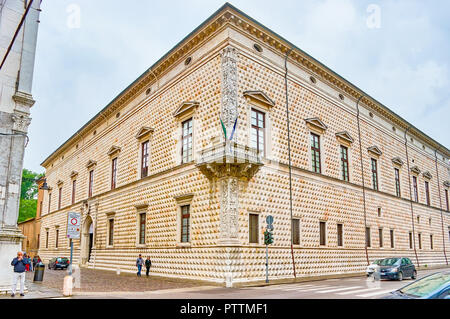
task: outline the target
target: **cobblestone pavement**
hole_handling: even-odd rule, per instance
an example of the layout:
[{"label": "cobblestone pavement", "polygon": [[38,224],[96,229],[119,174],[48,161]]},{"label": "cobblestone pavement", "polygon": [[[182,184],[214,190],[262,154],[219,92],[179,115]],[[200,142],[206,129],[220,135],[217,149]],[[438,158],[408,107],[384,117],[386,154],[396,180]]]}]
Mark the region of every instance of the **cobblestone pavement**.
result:
[{"label": "cobblestone pavement", "polygon": [[[141,277],[129,273],[118,275],[114,272],[108,271],[89,269],[78,269],[79,277],[75,271],[73,275],[75,279],[73,293],[82,292],[140,292],[167,289],[173,289],[195,287],[203,285],[202,283],[189,282],[173,279],[163,279],[151,276],[147,278],[145,274]],[[62,291],[64,278],[69,273],[64,270],[50,270],[46,267],[44,275],[44,279],[41,285],[46,288],[57,289]],[[26,275],[27,282],[32,282],[34,273],[31,272]],[[81,279],[77,280],[77,276]]]}]

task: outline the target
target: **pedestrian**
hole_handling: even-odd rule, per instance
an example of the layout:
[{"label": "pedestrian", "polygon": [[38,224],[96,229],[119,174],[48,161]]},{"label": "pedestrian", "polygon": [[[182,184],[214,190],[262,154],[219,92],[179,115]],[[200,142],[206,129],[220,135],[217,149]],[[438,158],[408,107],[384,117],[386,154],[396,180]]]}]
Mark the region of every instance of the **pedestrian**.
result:
[{"label": "pedestrian", "polygon": [[146,276],[149,277],[149,273],[151,265],[151,261],[149,256],[148,256],[145,262],[146,270]]},{"label": "pedestrian", "polygon": [[24,296],[25,274],[26,266],[28,262],[28,260],[24,258],[23,254],[20,250],[17,254],[17,257],[12,260],[11,265],[12,266],[14,266],[14,270],[12,288],[11,297],[15,296],[17,286],[17,282],[20,281],[20,296]]},{"label": "pedestrian", "polygon": [[39,256],[35,255],[32,260],[33,269],[35,269],[36,265],[38,262],[38,257]]},{"label": "pedestrian", "polygon": [[23,260],[26,262],[25,269],[26,267],[25,271],[28,272],[30,271],[30,265],[28,256],[26,253],[23,256]]},{"label": "pedestrian", "polygon": [[139,254],[139,256],[137,260],[136,261],[136,265],[138,269],[137,276],[140,277],[141,277],[141,272],[143,264],[144,266],[144,261],[141,254]]}]

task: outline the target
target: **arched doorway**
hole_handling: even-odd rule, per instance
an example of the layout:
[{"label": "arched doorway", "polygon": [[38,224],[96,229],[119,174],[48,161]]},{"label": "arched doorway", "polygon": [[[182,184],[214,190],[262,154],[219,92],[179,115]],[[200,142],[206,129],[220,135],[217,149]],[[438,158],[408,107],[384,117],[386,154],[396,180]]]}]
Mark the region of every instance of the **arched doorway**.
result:
[{"label": "arched doorway", "polygon": [[81,265],[86,265],[89,261],[91,257],[92,250],[93,244],[93,234],[94,236],[93,227],[93,222],[91,217],[87,216],[85,220],[82,228],[81,247],[81,253],[80,251],[81,257]]}]

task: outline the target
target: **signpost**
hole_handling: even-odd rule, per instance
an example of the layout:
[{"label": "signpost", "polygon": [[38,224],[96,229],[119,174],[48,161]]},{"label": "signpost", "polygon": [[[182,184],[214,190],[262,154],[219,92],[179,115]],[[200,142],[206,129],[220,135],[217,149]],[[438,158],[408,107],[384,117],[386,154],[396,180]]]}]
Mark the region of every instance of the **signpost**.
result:
[{"label": "signpost", "polygon": [[269,283],[268,274],[268,246],[271,244],[273,244],[273,236],[272,232],[274,228],[273,226],[273,222],[274,220],[273,216],[269,215],[268,217],[267,215],[266,221],[267,223],[266,230],[264,233],[264,240],[266,247],[266,283]]},{"label": "signpost", "polygon": [[72,270],[73,248],[73,239],[79,239],[80,237],[81,214],[81,213],[74,212],[70,212],[68,213],[67,234],[67,238],[71,240],[71,243],[70,247],[71,251],[70,254],[69,275],[70,277],[72,274]]}]

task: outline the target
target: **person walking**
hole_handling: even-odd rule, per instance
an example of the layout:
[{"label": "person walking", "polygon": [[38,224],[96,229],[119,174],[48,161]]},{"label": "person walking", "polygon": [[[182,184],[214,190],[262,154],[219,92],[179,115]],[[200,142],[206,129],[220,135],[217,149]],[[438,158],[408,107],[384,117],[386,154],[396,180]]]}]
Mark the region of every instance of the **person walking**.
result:
[{"label": "person walking", "polygon": [[25,271],[28,272],[30,271],[30,265],[28,255],[25,253],[23,256],[23,260],[26,262]]},{"label": "person walking", "polygon": [[136,261],[136,265],[138,269],[137,276],[140,277],[141,277],[141,272],[143,264],[144,266],[144,261],[141,254],[139,254],[139,256],[137,260]]},{"label": "person walking", "polygon": [[28,260],[24,258],[23,254],[20,250],[17,254],[17,257],[12,260],[11,264],[14,268],[13,281],[12,286],[11,297],[15,296],[17,286],[17,282],[20,281],[20,296],[24,296],[25,274],[26,266],[28,262]]},{"label": "person walking", "polygon": [[148,256],[145,262],[146,270],[146,276],[149,277],[149,273],[151,265],[151,261],[149,256]]}]

